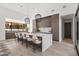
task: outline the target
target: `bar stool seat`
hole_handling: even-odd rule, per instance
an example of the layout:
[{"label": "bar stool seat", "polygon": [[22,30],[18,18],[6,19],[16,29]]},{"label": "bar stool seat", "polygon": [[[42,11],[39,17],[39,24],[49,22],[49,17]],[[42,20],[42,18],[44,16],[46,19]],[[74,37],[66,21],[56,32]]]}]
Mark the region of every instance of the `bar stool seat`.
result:
[{"label": "bar stool seat", "polygon": [[33,40],[32,35],[27,35],[27,41],[32,41]]},{"label": "bar stool seat", "polygon": [[25,34],[23,36],[23,41],[27,41],[27,38]]},{"label": "bar stool seat", "polygon": [[37,39],[33,42],[36,44],[41,44],[43,42]]},{"label": "bar stool seat", "polygon": [[33,39],[28,37],[27,40],[28,41],[32,41]]},{"label": "bar stool seat", "polygon": [[28,38],[23,36],[23,40],[28,40],[26,39]]},{"label": "bar stool seat", "polygon": [[22,38],[22,36],[19,36],[19,38]]}]

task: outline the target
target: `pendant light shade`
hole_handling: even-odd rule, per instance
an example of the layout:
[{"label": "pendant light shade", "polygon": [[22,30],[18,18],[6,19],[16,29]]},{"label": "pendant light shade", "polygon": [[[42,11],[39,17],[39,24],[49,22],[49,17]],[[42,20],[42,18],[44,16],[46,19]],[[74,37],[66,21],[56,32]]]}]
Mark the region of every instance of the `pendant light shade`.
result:
[{"label": "pendant light shade", "polygon": [[36,14],[35,17],[35,19],[38,19],[42,17],[41,14]]},{"label": "pendant light shade", "polygon": [[29,17],[25,18],[25,23],[28,24],[30,23],[30,19],[28,18]]}]

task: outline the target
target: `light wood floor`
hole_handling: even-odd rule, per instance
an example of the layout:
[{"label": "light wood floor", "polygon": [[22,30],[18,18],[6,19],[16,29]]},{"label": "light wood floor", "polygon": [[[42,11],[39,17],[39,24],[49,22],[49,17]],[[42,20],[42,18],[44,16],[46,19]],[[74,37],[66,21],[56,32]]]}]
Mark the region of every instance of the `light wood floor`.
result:
[{"label": "light wood floor", "polygon": [[21,45],[21,43],[16,42],[18,41],[12,40],[6,40],[4,41],[0,41],[3,42],[5,44],[11,53],[10,55],[13,56],[77,56],[74,46],[71,44],[69,44],[65,42],[60,43],[58,42],[53,42],[53,45],[48,49],[44,52],[43,53],[41,52],[37,52],[39,51],[33,52],[34,51],[30,48],[26,48],[26,46],[25,45]]},{"label": "light wood floor", "polygon": [[63,41],[70,44],[73,44],[73,39],[69,38],[64,38],[64,40]]}]

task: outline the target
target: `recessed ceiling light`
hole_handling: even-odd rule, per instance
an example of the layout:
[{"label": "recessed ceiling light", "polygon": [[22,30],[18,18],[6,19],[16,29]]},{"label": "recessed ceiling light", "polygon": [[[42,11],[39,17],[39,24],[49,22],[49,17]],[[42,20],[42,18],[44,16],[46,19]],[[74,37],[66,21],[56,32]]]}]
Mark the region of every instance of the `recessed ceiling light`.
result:
[{"label": "recessed ceiling light", "polygon": [[20,5],[20,7],[23,7],[23,5]]},{"label": "recessed ceiling light", "polygon": [[66,8],[68,6],[65,5],[61,8]]},{"label": "recessed ceiling light", "polygon": [[51,12],[52,10],[52,12],[56,10],[52,9]]}]

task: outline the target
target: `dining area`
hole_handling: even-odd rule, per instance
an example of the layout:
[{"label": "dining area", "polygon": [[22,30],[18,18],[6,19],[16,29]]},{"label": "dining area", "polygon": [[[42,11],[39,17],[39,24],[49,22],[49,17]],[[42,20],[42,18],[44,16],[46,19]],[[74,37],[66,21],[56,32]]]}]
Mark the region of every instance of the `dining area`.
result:
[{"label": "dining area", "polygon": [[51,45],[52,47],[52,34],[38,33],[34,33],[20,32],[16,32],[15,34],[16,40],[19,44],[20,41],[21,45],[25,45],[27,49],[28,48],[31,48],[33,52],[37,52],[35,51],[41,52],[45,52]]},{"label": "dining area", "polygon": [[24,42],[26,44],[26,48],[31,47],[33,50],[34,51],[37,49],[39,49],[40,53],[42,50],[42,38],[40,37],[35,36],[31,35],[29,35],[21,33],[16,33],[16,39],[19,43],[20,41],[23,46]]}]

